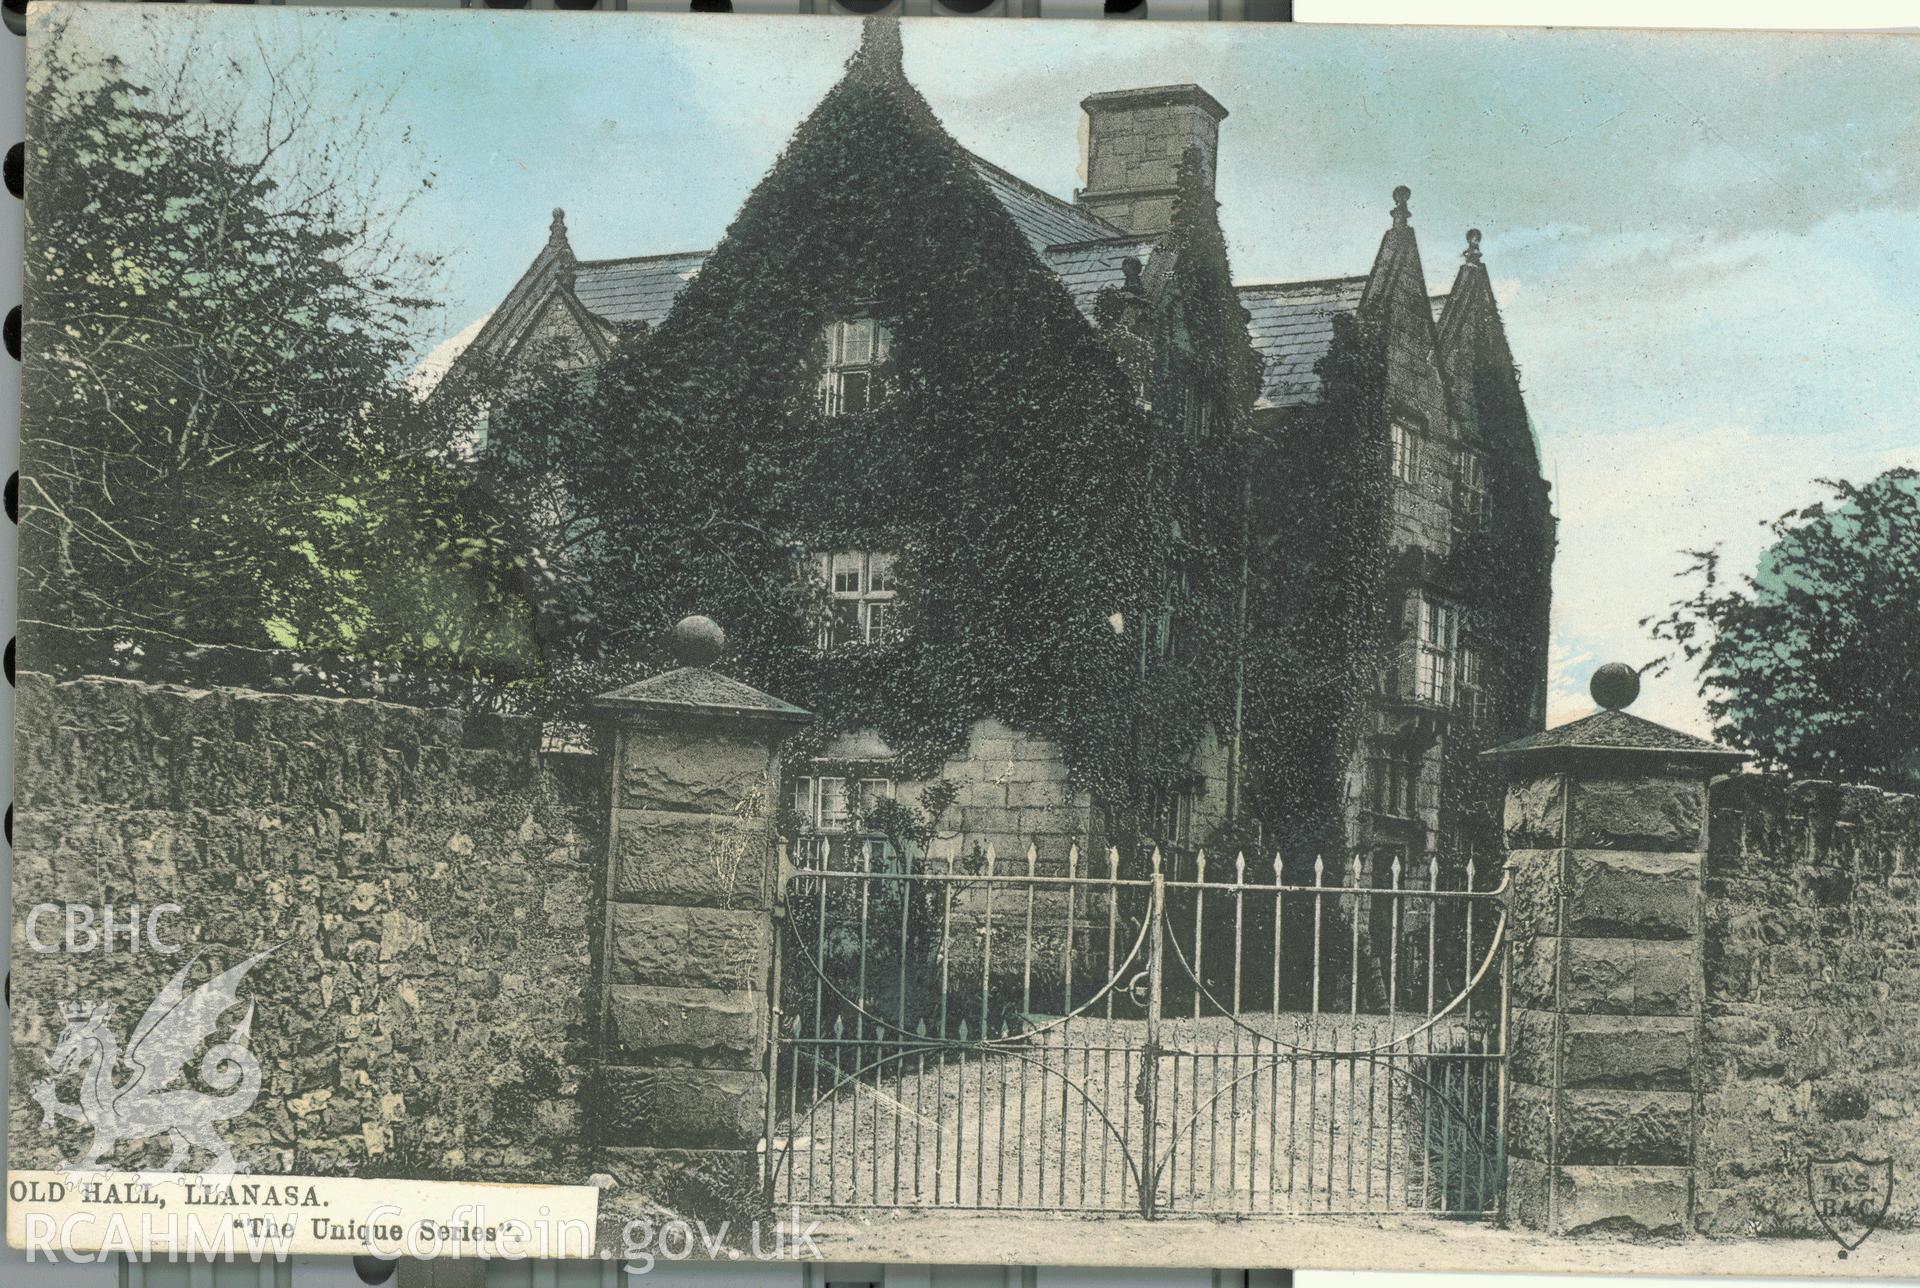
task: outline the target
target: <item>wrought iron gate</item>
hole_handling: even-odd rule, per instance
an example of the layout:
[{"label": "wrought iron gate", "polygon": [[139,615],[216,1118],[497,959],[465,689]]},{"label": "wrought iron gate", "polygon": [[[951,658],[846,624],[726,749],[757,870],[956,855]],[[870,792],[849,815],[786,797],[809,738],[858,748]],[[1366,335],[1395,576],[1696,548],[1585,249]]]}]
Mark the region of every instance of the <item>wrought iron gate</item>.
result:
[{"label": "wrought iron gate", "polygon": [[1237,856],[1224,873],[1204,855],[1156,851],[1130,875],[1114,850],[1088,871],[1076,849],[1050,870],[1031,846],[1018,864],[986,851],[958,859],[899,859],[880,846],[821,844],[785,881],[770,1059],[765,1181],[775,1202],[838,1209],[930,1208],[1138,1213],[1493,1213],[1503,1188],[1501,1139],[1505,1097],[1505,882],[1482,889],[1475,867],[1428,858],[1417,873],[1349,857],[1335,873],[1316,858],[1309,880],[1290,882],[1278,857],[1262,875]]}]

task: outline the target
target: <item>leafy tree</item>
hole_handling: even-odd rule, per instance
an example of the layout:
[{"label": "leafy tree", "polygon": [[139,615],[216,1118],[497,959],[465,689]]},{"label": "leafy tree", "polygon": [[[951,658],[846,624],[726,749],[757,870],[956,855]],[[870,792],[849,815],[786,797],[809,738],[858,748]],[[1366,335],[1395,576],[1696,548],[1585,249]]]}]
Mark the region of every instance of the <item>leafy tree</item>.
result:
[{"label": "leafy tree", "polygon": [[534,617],[525,593],[541,577],[538,561],[459,472],[449,470],[460,408],[451,400],[431,412],[398,376],[416,346],[434,263],[399,248],[391,207],[354,150],[365,136],[318,112],[296,66],[271,67],[266,92],[252,94],[238,69],[185,51],[140,58],[138,75],[118,58],[85,54],[56,21],[38,47],[28,96],[28,228],[21,506],[23,620],[30,665],[59,658],[39,635],[55,629],[110,643],[124,633],[198,643],[301,646],[513,671],[528,670]]},{"label": "leafy tree", "polygon": [[1718,550],[1689,551],[1698,588],[1663,617],[1642,622],[1694,667],[1719,736],[1793,772],[1906,790],[1920,786],[1920,536],[1920,471],[1897,467],[1858,487],[1844,481],[1820,480],[1835,497],[1783,515],[1770,525],[1777,540],[1762,553],[1755,574],[1732,581],[1724,574]]}]

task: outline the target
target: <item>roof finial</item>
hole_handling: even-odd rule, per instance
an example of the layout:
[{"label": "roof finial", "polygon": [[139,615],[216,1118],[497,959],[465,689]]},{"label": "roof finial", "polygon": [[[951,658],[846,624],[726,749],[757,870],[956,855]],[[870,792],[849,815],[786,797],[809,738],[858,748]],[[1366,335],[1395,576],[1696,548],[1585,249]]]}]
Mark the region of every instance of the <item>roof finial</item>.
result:
[{"label": "roof finial", "polygon": [[1470,265],[1479,265],[1483,262],[1480,247],[1482,236],[1480,229],[1470,228],[1466,234],[1467,247],[1462,253],[1463,259]]},{"label": "roof finial", "polygon": [[1410,220],[1410,211],[1407,203],[1411,193],[1410,188],[1403,184],[1396,187],[1392,194],[1395,204],[1392,211],[1393,224],[1394,228],[1406,228]]},{"label": "roof finial", "polygon": [[555,207],[552,212],[549,235],[549,244],[560,245],[567,243],[567,232],[564,211],[561,207]]},{"label": "roof finial", "polygon": [[852,68],[868,75],[896,79],[904,78],[902,44],[899,19],[893,16],[871,15],[864,19],[860,46],[852,61]]}]

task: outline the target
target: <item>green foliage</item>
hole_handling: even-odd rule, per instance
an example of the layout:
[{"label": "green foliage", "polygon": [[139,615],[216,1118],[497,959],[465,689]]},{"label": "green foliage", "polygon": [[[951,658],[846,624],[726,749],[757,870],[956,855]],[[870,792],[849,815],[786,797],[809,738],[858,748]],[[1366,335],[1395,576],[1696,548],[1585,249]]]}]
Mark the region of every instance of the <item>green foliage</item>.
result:
[{"label": "green foliage", "polygon": [[1385,585],[1392,498],[1387,422],[1383,398],[1386,369],[1385,335],[1379,328],[1342,316],[1321,372],[1326,391],[1322,404],[1290,420],[1254,484],[1255,584],[1264,588],[1250,620],[1246,689],[1247,813],[1265,823],[1267,841],[1295,854],[1341,842],[1341,780],[1386,638]]},{"label": "green foliage", "polygon": [[1543,724],[1555,521],[1539,471],[1517,373],[1503,348],[1476,371],[1468,391],[1487,450],[1489,509],[1483,520],[1460,536],[1444,570],[1468,611],[1467,632],[1484,668],[1483,691],[1492,702],[1477,729],[1457,718],[1446,746],[1447,760],[1442,779],[1442,813],[1470,828],[1470,834],[1446,838],[1454,846],[1466,841],[1479,854],[1495,853],[1502,844],[1498,824],[1505,787],[1496,767],[1480,758],[1480,751],[1539,730]]},{"label": "green foliage", "polygon": [[1858,487],[1844,481],[1821,481],[1836,497],[1783,515],[1771,525],[1776,540],[1762,555],[1754,575],[1729,581],[1717,550],[1690,551],[1697,588],[1662,618],[1642,622],[1694,667],[1719,737],[1796,773],[1912,791],[1920,781],[1920,550],[1920,471],[1897,467]]},{"label": "green foliage", "polygon": [[220,69],[195,66],[191,51],[137,82],[117,60],[91,58],[64,44],[56,21],[42,39],[28,101],[29,220],[21,489],[22,595],[30,665],[61,660],[38,644],[33,622],[60,623],[110,641],[115,631],[196,643],[299,646],[516,674],[538,668],[532,640],[544,570],[523,537],[486,512],[450,460],[452,424],[424,407],[397,376],[416,345],[430,263],[397,248],[374,181],[335,140],[347,133],[278,99],[222,105]]}]

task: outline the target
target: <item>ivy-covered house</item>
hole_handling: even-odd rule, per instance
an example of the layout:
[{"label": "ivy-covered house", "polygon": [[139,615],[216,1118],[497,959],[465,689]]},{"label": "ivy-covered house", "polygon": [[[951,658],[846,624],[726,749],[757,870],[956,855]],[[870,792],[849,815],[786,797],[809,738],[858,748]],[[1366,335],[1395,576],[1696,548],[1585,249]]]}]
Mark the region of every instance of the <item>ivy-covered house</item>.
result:
[{"label": "ivy-covered house", "polygon": [[1065,200],[961,149],[903,74],[897,23],[870,19],[860,49],[712,250],[579,260],[557,210],[545,244],[448,373],[530,385],[558,370],[592,375],[519,417],[593,531],[582,560],[607,645],[653,637],[686,611],[722,620],[737,673],[819,715],[788,768],[790,825],[818,833],[933,828],[937,847],[985,845],[1057,864],[1069,843],[1303,844],[1403,852],[1492,844],[1488,799],[1468,753],[1540,727],[1552,520],[1501,324],[1475,242],[1448,295],[1429,300],[1402,190],[1375,266],[1363,277],[1236,287],[1218,224],[1213,181],[1225,106],[1195,84],[1119,90],[1086,98],[1085,186]]}]

